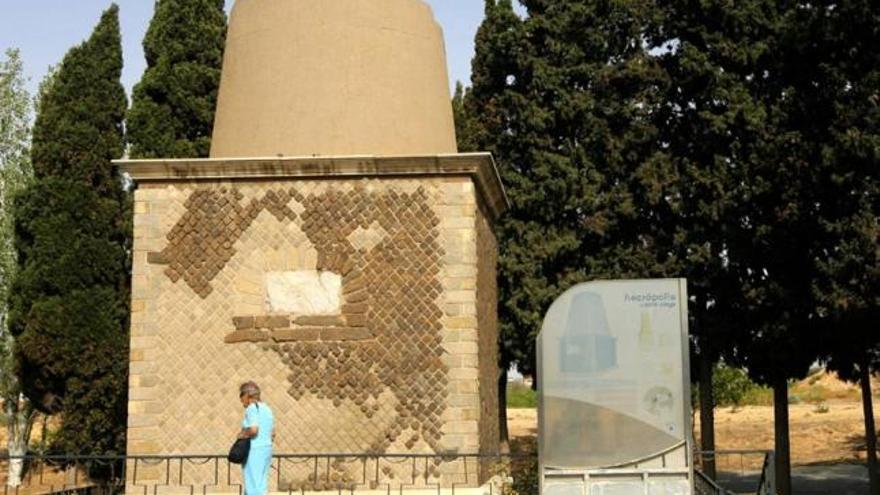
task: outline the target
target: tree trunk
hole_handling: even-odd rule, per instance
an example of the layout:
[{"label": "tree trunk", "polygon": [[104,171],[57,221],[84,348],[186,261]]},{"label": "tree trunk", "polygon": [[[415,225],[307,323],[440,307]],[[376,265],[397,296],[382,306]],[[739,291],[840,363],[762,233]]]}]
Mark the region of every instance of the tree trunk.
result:
[{"label": "tree trunk", "polygon": [[7,445],[10,458],[7,485],[11,487],[17,487],[21,485],[25,462],[23,458],[27,453],[35,411],[30,401],[16,397],[8,397],[4,400],[8,423],[7,428],[8,432]]},{"label": "tree trunk", "polygon": [[[700,378],[699,382],[700,392],[700,429],[701,451],[706,452],[715,451],[714,397],[713,382],[714,364],[710,354],[707,349],[700,353]],[[716,463],[714,455],[703,455],[702,460],[703,473],[712,480],[716,479]]]},{"label": "tree trunk", "polygon": [[510,451],[508,426],[507,419],[507,391],[508,369],[502,369],[499,374],[497,386],[498,388],[498,409],[499,431],[499,436],[501,452],[506,453]]},{"label": "tree trunk", "polygon": [[47,451],[47,432],[48,414],[42,414],[41,426],[40,449],[40,454],[45,455]]},{"label": "tree trunk", "polygon": [[777,491],[779,495],[792,495],[790,455],[789,420],[788,401],[788,386],[786,378],[778,378],[773,385],[774,397],[775,441],[775,464]]},{"label": "tree trunk", "polygon": [[870,378],[870,373],[867,353],[864,354],[860,366],[860,381],[863,405],[865,428],[865,433],[867,458],[870,486],[870,495],[880,495],[880,472],[878,472],[878,464],[876,448],[876,432],[873,411],[873,402]]}]

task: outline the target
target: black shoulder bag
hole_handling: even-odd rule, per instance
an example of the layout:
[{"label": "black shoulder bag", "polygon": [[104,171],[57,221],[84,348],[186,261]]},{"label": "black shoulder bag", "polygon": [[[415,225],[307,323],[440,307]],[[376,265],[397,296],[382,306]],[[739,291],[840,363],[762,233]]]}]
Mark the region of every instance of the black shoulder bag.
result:
[{"label": "black shoulder bag", "polygon": [[243,464],[246,462],[250,448],[250,438],[238,438],[230,448],[227,458],[229,462],[236,464]]},{"label": "black shoulder bag", "polygon": [[229,451],[227,458],[229,462],[236,464],[245,464],[249,454],[251,439],[249,438],[239,438],[234,442]]}]

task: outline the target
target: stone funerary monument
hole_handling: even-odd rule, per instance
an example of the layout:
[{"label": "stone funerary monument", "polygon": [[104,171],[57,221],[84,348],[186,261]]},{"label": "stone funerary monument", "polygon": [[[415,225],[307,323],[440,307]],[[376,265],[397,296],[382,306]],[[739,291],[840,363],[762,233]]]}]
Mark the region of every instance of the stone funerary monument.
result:
[{"label": "stone funerary monument", "polygon": [[[243,380],[256,379],[277,416],[275,453],[494,453],[498,451],[496,243],[491,224],[508,206],[492,157],[487,154],[457,154],[441,31],[428,7],[419,0],[238,0],[232,12],[210,159],[120,161],[136,183],[128,455],[221,453],[227,450],[242,416],[236,389]],[[432,467],[431,478],[440,483],[458,482],[455,471]]]}]

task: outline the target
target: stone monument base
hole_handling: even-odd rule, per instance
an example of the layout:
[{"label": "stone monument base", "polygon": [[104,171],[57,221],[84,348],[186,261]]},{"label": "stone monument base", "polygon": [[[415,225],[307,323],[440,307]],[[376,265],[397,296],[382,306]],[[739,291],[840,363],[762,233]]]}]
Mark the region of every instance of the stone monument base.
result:
[{"label": "stone monument base", "polygon": [[[225,452],[242,418],[237,385],[247,380],[257,380],[276,418],[276,454],[496,454],[499,448],[497,380],[496,243],[491,224],[507,202],[489,154],[457,154],[414,157],[349,157],[127,161],[119,162],[136,182],[128,441],[128,455],[186,455]],[[426,472],[430,483],[449,484],[459,480],[452,466],[430,465]],[[300,483],[307,472],[277,482]]]}]

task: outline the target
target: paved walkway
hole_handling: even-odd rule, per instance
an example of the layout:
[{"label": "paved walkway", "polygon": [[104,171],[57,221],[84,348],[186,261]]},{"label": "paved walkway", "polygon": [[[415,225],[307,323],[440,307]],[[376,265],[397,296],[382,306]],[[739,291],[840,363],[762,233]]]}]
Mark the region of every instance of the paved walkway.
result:
[{"label": "paved walkway", "polygon": [[[792,477],[794,495],[868,495],[868,479],[867,468],[863,465],[845,464],[831,465],[799,466],[793,468]],[[759,473],[747,473],[743,474],[733,473],[722,473],[719,478],[722,487],[742,493],[754,493],[758,480]]]}]

